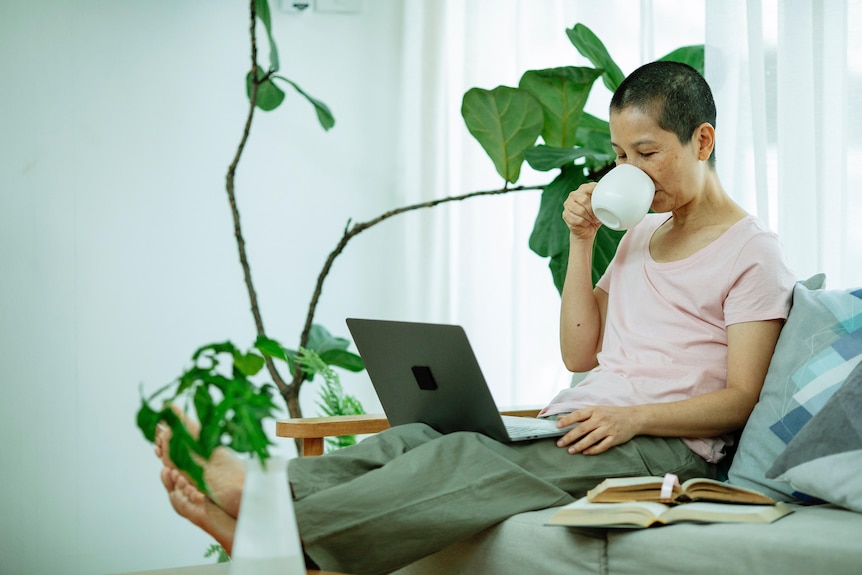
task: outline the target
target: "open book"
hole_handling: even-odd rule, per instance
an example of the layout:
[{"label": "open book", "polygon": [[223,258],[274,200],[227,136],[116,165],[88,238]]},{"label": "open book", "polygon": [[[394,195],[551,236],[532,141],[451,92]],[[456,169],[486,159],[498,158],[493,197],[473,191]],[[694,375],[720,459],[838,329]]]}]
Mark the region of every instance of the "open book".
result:
[{"label": "open book", "polygon": [[685,521],[707,523],[770,523],[792,512],[791,508],[783,503],[764,505],[743,505],[723,503],[697,502],[671,506],[653,502],[631,501],[624,503],[592,503],[585,497],[562,507],[549,518],[547,525],[595,527],[648,527],[655,524],[661,525]]},{"label": "open book", "polygon": [[775,501],[762,493],[752,490],[705,478],[690,479],[681,484],[675,481],[668,497],[662,497],[662,488],[666,478],[660,477],[642,476],[636,477],[608,478],[587,493],[588,501],[596,503],[606,503],[636,501],[648,501],[672,503],[695,501],[710,501],[774,505]]}]

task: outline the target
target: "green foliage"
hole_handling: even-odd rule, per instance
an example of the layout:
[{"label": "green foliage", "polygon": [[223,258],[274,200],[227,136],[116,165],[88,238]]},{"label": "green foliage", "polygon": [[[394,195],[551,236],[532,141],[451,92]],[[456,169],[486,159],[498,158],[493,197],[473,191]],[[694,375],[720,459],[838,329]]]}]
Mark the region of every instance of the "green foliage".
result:
[{"label": "green foliage", "polygon": [[[338,367],[353,372],[359,372],[364,370],[364,363],[360,356],[351,352],[347,351],[351,341],[341,337],[334,336],[322,326],[315,324],[311,327],[307,344],[307,350],[315,353],[323,361],[325,365]],[[311,381],[319,370],[308,370],[302,360],[301,353],[295,350],[283,349],[293,371],[297,363],[301,365],[307,381]]]},{"label": "green foliage", "polygon": [[693,45],[679,48],[660,58],[661,61],[673,61],[687,64],[699,71],[703,76],[705,63],[705,51],[703,45]]},{"label": "green foliage", "polygon": [[255,100],[255,106],[264,111],[271,111],[279,107],[285,99],[285,92],[275,83],[276,79],[289,85],[293,88],[314,107],[319,123],[327,131],[333,127],[335,123],[334,116],[326,104],[308,94],[295,82],[281,75],[276,75],[280,68],[280,64],[277,47],[272,32],[272,20],[268,0],[254,0],[255,14],[265,28],[269,45],[269,68],[265,69],[256,62],[254,68],[246,74],[246,92],[250,101],[257,83],[257,92]]},{"label": "green foliage", "polygon": [[257,77],[257,93],[255,101],[255,105],[263,111],[271,111],[279,107],[285,98],[285,93],[272,80],[272,76],[259,67],[254,70],[249,71],[246,77],[246,86],[247,96],[251,99],[253,92],[255,82],[254,78]]},{"label": "green foliage", "polygon": [[[314,323],[310,330],[307,346],[308,350],[314,352],[327,366],[334,366],[354,372],[360,372],[364,370],[364,363],[360,356],[347,350],[350,344],[348,339],[332,335],[327,329],[320,325]],[[287,362],[292,373],[298,364],[302,365],[306,380],[312,380],[317,371],[307,370],[301,360],[301,355],[298,351],[283,347],[276,341],[259,335],[254,346],[262,353],[267,356]]]},{"label": "green foliage", "polygon": [[271,15],[269,7],[268,0],[254,0],[254,4],[256,15],[264,25],[267,34],[270,50],[270,68],[276,72],[279,68],[279,60],[277,48],[272,33]]},{"label": "green foliage", "polygon": [[574,67],[563,67],[552,69],[528,71],[522,77],[519,83],[519,88],[526,91],[536,99],[542,107],[544,122],[541,135],[547,147],[570,148],[576,144],[576,131],[592,86],[600,72],[592,68]]},{"label": "green foliage", "polygon": [[533,145],[542,131],[544,123],[542,109],[539,103],[527,92],[507,87],[501,86],[491,90],[473,88],[464,95],[461,112],[469,131],[479,142],[492,160],[498,173],[506,182],[514,182],[518,180],[525,150]]},{"label": "green foliage", "polygon": [[[355,415],[363,414],[364,410],[358,399],[345,393],[341,385],[339,376],[322,357],[312,350],[302,348],[296,359],[308,374],[321,374],[324,381],[320,394],[318,405],[326,416]],[[329,450],[339,449],[356,443],[356,435],[350,435],[325,439]]]},{"label": "green foliage", "polygon": [[576,49],[602,72],[603,83],[612,93],[621,84],[625,76],[619,67],[611,57],[604,45],[588,27],[578,23],[571,29],[567,29],[566,34]]},{"label": "green foliage", "polygon": [[555,286],[561,293],[565,278],[568,259],[569,237],[569,231],[561,216],[563,203],[571,190],[575,189],[588,180],[583,169],[572,164],[563,166],[560,173],[543,191],[539,211],[529,241],[530,248],[540,256],[550,258],[549,264]]},{"label": "green foliage", "polygon": [[204,555],[205,558],[209,558],[213,556],[217,556],[217,563],[225,563],[230,562],[230,558],[226,551],[225,551],[223,547],[217,544],[213,543],[207,549]]},{"label": "green foliage", "polygon": [[[250,453],[264,461],[269,457],[270,442],[262,427],[263,420],[273,416],[277,408],[273,401],[274,386],[267,384],[257,386],[250,378],[258,374],[264,365],[266,358],[284,359],[269,352],[273,340],[266,340],[265,344],[244,353],[230,342],[211,344],[199,348],[192,356],[192,365],[173,382],[142,401],[137,417],[138,426],[148,441],[155,442],[157,425],[162,423],[171,429],[169,456],[178,469],[187,473],[202,491],[207,492],[200,461],[208,459],[217,447],[224,445],[239,453]],[[183,404],[192,405],[201,430],[195,438],[176,411]],[[152,407],[158,399],[159,405]]]},{"label": "green foliage", "polygon": [[[209,459],[216,447],[227,446],[239,453],[249,453],[264,461],[269,457],[270,441],[263,429],[263,421],[274,416],[277,407],[273,401],[275,389],[271,384],[258,385],[251,379],[260,374],[268,359],[282,361],[292,369],[300,365],[309,381],[318,373],[323,374],[325,381],[322,397],[326,414],[363,414],[361,405],[353,397],[345,396],[331,365],[359,372],[365,367],[359,356],[348,351],[349,340],[331,335],[323,326],[315,325],[311,329],[308,348],[299,352],[287,349],[275,340],[262,336],[257,338],[252,349],[244,352],[229,341],[202,346],[192,354],[192,365],[174,381],[142,400],[137,416],[137,424],[147,441],[155,442],[157,426],[162,423],[171,429],[169,456],[179,470],[186,472],[203,492],[207,492],[200,461]],[[201,428],[196,437],[191,433],[178,413],[178,407],[188,414],[193,410]]]},{"label": "green foliage", "polygon": [[[490,91],[472,87],[464,96],[461,112],[467,128],[489,155],[500,175],[509,183],[515,183],[520,175],[521,164],[525,159],[533,169],[540,171],[559,170],[559,174],[544,188],[538,213],[529,241],[530,248],[540,256],[550,258],[549,265],[555,285],[562,292],[568,258],[569,231],[561,217],[563,203],[570,192],[586,182],[595,180],[612,167],[615,155],[611,145],[609,123],[584,112],[584,106],[597,78],[601,77],[606,88],[614,92],[624,79],[624,75],[603,44],[590,29],[580,23],[565,32],[576,49],[596,67],[567,67],[528,71],[523,74],[517,88],[500,86]],[[601,226],[594,242],[592,278],[594,283],[601,277],[615,252],[622,234]],[[680,48],[660,59],[687,62],[703,74],[704,48],[700,45]],[[535,112],[537,105],[542,115],[540,129]],[[536,143],[540,134],[542,142]]]},{"label": "green foliage", "polygon": [[313,105],[319,121],[322,127],[326,130],[334,127],[335,121],[334,117],[326,104],[312,97],[305,92],[294,82],[282,76],[277,75],[273,77],[289,84],[301,95]]}]

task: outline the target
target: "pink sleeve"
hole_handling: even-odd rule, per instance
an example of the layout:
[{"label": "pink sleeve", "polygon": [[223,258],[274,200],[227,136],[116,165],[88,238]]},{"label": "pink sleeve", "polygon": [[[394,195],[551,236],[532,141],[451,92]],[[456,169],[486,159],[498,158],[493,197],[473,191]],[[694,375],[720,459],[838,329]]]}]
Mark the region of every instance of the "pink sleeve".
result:
[{"label": "pink sleeve", "polygon": [[762,321],[774,319],[786,319],[790,308],[790,299],[795,281],[795,277],[784,262],[782,248],[776,235],[769,233],[761,233],[752,237],[739,253],[731,269],[728,292],[724,302],[725,325],[754,321]]}]

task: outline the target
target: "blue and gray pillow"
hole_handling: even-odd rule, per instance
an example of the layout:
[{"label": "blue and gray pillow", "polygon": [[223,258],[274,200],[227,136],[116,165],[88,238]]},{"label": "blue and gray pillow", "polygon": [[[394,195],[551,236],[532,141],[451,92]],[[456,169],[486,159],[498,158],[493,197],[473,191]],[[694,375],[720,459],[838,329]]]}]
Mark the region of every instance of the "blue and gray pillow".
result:
[{"label": "blue and gray pillow", "polygon": [[797,491],[862,513],[862,482],[859,477],[862,466],[862,362],[854,369],[841,387],[803,429],[795,436],[766,473],[766,477],[787,481]]},{"label": "blue and gray pillow", "polygon": [[[806,495],[823,496],[812,493],[804,493],[779,476],[785,471],[774,470],[773,477],[767,477],[767,472],[803,428],[813,421],[862,361],[862,290],[823,290],[824,276],[820,274],[795,285],[791,310],[778,341],[759,400],[743,432],[738,449],[728,473],[730,483],[759,490],[777,499],[786,501],[804,499]],[[854,414],[857,424],[862,417],[862,410]]]}]

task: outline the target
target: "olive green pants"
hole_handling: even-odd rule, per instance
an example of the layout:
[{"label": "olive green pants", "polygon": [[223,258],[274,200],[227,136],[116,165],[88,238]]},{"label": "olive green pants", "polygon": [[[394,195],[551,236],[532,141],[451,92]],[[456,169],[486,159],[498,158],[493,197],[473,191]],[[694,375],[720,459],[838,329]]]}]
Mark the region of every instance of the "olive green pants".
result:
[{"label": "olive green pants", "polygon": [[607,477],[676,473],[682,480],[698,476],[714,477],[714,466],[703,461],[679,439],[641,436],[596,456],[572,455],[549,439],[504,444],[477,433],[463,432],[442,435],[422,423],[393,427],[355,445],[320,457],[292,459],[288,470],[299,529],[306,553],[324,569],[352,573],[357,575],[387,573],[481,531],[517,513],[567,504]]}]

